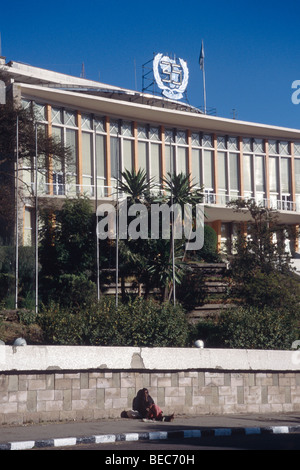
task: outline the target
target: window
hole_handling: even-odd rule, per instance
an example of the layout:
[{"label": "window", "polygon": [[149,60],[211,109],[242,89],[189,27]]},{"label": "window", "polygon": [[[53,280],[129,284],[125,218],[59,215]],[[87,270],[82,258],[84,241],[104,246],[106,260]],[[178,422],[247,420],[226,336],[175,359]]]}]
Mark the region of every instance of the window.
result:
[{"label": "window", "polygon": [[133,150],[134,148],[133,141],[125,139],[123,141],[123,170],[127,170],[131,172],[133,169]]},{"label": "window", "polygon": [[93,195],[93,133],[82,132],[82,173],[83,193],[86,193],[88,195]]},{"label": "window", "polygon": [[32,246],[34,242],[33,229],[34,225],[33,216],[33,211],[31,208],[25,207],[24,222],[24,245],[27,246]]},{"label": "window", "polygon": [[289,142],[285,142],[281,141],[280,143],[279,141],[279,151],[280,155],[290,155],[290,147]]},{"label": "window", "polygon": [[151,177],[155,183],[160,183],[160,176],[161,172],[160,165],[161,153],[161,149],[160,145],[155,143],[151,143],[151,149],[150,147],[151,156],[150,154],[151,168]]},{"label": "window", "polygon": [[150,178],[149,173],[149,146],[148,135],[147,126],[142,124],[137,125],[138,147],[138,153],[137,157],[138,163],[138,168],[144,171],[149,179]]},{"label": "window", "polygon": [[233,196],[238,196],[239,192],[239,154],[235,153],[230,153],[229,156],[230,179],[230,195]]},{"label": "window", "polygon": [[295,190],[297,194],[300,194],[300,160],[299,158],[295,158]]},{"label": "window", "polygon": [[144,171],[147,175],[149,175],[148,162],[148,146],[146,142],[138,142],[138,165],[140,169]]},{"label": "window", "polygon": [[281,193],[284,194],[290,194],[290,159],[288,158],[281,158]]},{"label": "window", "polygon": [[78,155],[78,137],[77,116],[75,111],[52,107],[51,113],[52,115],[52,135],[58,139],[65,146],[71,150],[71,154],[67,161],[57,161],[57,159],[53,158],[52,166],[53,194],[76,194],[77,163]]},{"label": "window", "polygon": [[177,174],[183,173],[183,174],[187,175],[188,171],[187,158],[187,149],[184,147],[178,147],[177,150]]},{"label": "window", "polygon": [[96,180],[95,184],[97,184],[97,196],[102,197],[107,195],[105,190],[106,176],[106,138],[104,118],[96,117],[95,116],[93,124],[94,130],[96,134],[95,139],[95,143],[96,147],[95,152],[95,170],[94,172]]},{"label": "window", "polygon": [[189,174],[188,173],[188,156],[187,137],[186,132],[182,130],[177,130],[176,133],[176,171],[177,174],[183,173],[185,175]]},{"label": "window", "polygon": [[97,189],[98,193],[101,197],[105,195],[104,188],[105,184],[106,164],[105,166],[106,160],[106,147],[105,136],[103,135],[96,134],[96,167]]},{"label": "window", "polygon": [[251,155],[247,154],[243,155],[243,168],[244,188],[244,196],[247,198],[251,198],[253,195],[253,156]]},{"label": "window", "polygon": [[278,157],[269,157],[269,174],[270,188],[270,192],[277,193],[279,192],[279,181],[278,162]]},{"label": "window", "polygon": [[255,174],[256,192],[264,193],[265,191],[265,165],[264,156],[256,156],[255,159]]},{"label": "window", "polygon": [[[227,191],[227,157],[225,152],[218,152],[218,191],[222,194],[226,193]],[[225,202],[225,201],[226,200],[222,201]]]},{"label": "window", "polygon": [[197,188],[201,187],[202,174],[201,167],[201,151],[202,150],[193,148],[192,151],[192,184],[196,185]]},{"label": "window", "polygon": [[217,138],[218,158],[218,196],[220,204],[226,204],[230,198],[235,199],[240,195],[240,172],[238,138],[233,136],[220,136]]},{"label": "window", "polygon": [[[64,176],[64,167],[65,167],[63,159],[52,159],[52,173],[53,195],[62,195],[65,193]],[[52,130],[52,136],[59,141],[63,143],[63,129],[59,127],[54,127],[53,125]]]},{"label": "window", "polygon": [[134,144],[132,127],[132,123],[127,121],[123,121],[121,126],[122,154],[122,171],[127,170],[131,172],[134,167]]},{"label": "window", "polygon": [[214,181],[213,172],[213,152],[208,150],[204,150],[203,153],[203,158],[204,178],[204,185],[206,190],[213,191],[214,189],[214,184],[213,179]]},{"label": "window", "polygon": [[276,209],[278,208],[278,204],[277,200],[279,199],[279,169],[278,171],[279,165],[279,158],[277,157],[269,157],[269,180],[270,198],[270,202],[271,208]]},{"label": "window", "polygon": [[[138,124],[137,130],[138,138],[138,167],[146,172],[148,179],[152,179],[153,183],[158,187],[160,186],[162,174],[161,169],[161,142],[160,131],[159,127],[150,126],[150,127],[144,124]],[[168,151],[166,148],[166,171],[169,171],[168,166]],[[132,151],[133,153],[133,146]]]},{"label": "window", "polygon": [[165,134],[165,154],[166,174],[170,173],[171,174],[176,173],[175,142],[174,131],[171,129],[166,129]]},{"label": "window", "polygon": [[120,171],[119,150],[119,142],[117,137],[111,137],[110,140],[110,153],[111,173],[111,177],[114,181],[115,180],[119,178],[118,169]]}]

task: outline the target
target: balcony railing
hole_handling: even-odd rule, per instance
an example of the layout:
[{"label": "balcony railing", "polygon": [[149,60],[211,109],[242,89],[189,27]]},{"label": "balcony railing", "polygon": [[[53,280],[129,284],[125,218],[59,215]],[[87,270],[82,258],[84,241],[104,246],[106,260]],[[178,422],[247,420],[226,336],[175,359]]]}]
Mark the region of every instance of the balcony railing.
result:
[{"label": "balcony railing", "polygon": [[280,200],[268,199],[260,196],[255,198],[253,197],[244,197],[237,195],[230,195],[222,193],[204,192],[204,203],[208,205],[219,205],[225,207],[231,202],[242,199],[244,200],[257,202],[255,203],[265,208],[269,208],[280,211],[293,211],[300,212],[300,202],[298,203],[285,199]]},{"label": "balcony railing", "polygon": [[[115,186],[97,185],[97,189],[95,185],[88,185],[69,183],[38,183],[37,192],[38,197],[75,197],[80,194],[95,199],[96,197],[99,199],[107,198],[108,197],[114,200],[118,198],[124,197],[124,193],[120,192],[121,191],[117,192],[117,188]],[[161,185],[157,185],[156,187],[152,188],[151,193],[152,196],[157,196],[163,193],[162,192]],[[31,192],[34,197],[35,194],[35,185],[36,184],[32,183],[31,188]]]},{"label": "balcony railing", "polygon": [[[124,194],[118,193],[114,186],[98,185],[97,188],[93,185],[83,185],[71,183],[47,183],[41,182],[38,184],[37,193],[38,197],[75,197],[81,194],[94,199],[101,199],[109,197],[113,200],[115,200],[119,197],[124,197]],[[274,198],[270,199],[265,198],[260,195],[256,198],[252,197],[243,197],[238,195],[221,193],[203,192],[204,204],[209,205],[215,205],[225,207],[230,203],[238,199],[241,199],[249,201],[254,201],[259,205],[266,208],[271,208],[275,210],[282,211],[300,212],[300,198],[296,201],[291,201],[287,198],[279,200]],[[159,185],[151,191],[152,196],[162,195],[162,187]],[[35,195],[35,185],[32,183],[32,194]]]}]

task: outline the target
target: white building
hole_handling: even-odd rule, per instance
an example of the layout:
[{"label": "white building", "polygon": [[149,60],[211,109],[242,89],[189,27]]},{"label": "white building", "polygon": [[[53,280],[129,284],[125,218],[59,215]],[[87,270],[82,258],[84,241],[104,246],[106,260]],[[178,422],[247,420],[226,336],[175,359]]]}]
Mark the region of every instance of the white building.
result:
[{"label": "white building", "polygon": [[[38,198],[60,199],[80,193],[87,193],[93,201],[111,194],[116,182],[118,157],[120,170],[142,168],[160,185],[162,177],[172,168],[177,172],[190,173],[193,182],[204,188],[207,220],[217,233],[219,249],[225,249],[235,232],[237,224],[247,219],[226,206],[229,200],[239,198],[252,198],[268,207],[277,209],[281,223],[297,227],[300,223],[300,130],[210,116],[187,104],[146,93],[121,88],[13,62],[6,63],[5,58],[0,58],[0,69],[10,76],[12,93],[25,107],[34,106],[39,116],[38,120],[44,126],[49,136],[57,136],[73,148],[73,163],[66,167],[62,164],[50,164],[38,181]],[[23,209],[23,244],[31,243],[34,219],[34,207],[25,203]],[[34,183],[34,171],[23,166],[23,179],[30,184]],[[292,253],[299,252],[299,240],[291,240]]]}]

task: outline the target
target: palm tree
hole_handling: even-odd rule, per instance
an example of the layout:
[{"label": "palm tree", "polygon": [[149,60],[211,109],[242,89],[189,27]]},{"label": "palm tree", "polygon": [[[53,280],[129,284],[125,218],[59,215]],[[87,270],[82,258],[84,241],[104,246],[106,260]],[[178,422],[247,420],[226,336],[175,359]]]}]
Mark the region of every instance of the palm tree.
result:
[{"label": "palm tree", "polygon": [[[166,178],[162,179],[166,193],[163,200],[170,205],[177,204],[181,206],[181,213],[184,214],[184,205],[190,204],[194,210],[197,204],[203,202],[203,196],[202,189],[197,188],[195,184],[191,184],[190,176],[183,173],[175,174],[168,173]],[[169,252],[169,266],[171,266],[173,271],[172,282],[169,281],[165,286],[164,296],[164,300],[170,299],[173,291],[174,303],[176,298],[175,291],[175,286],[180,280],[175,271],[179,270],[179,266],[176,262],[174,235],[173,225],[174,227],[174,219],[171,226],[172,235]],[[184,260],[185,254],[185,250],[183,250],[182,262]],[[183,216],[182,219],[182,223],[184,226],[185,221]]]},{"label": "palm tree", "polygon": [[[122,251],[123,267],[122,271],[135,275],[140,286],[142,282],[146,285],[146,294],[149,290],[150,286],[160,286],[162,293],[162,297],[164,301],[170,300],[172,293],[173,293],[175,303],[175,283],[180,283],[183,271],[182,266],[182,261],[184,257],[184,240],[174,240],[172,227],[171,223],[171,240],[127,240],[124,242],[125,246],[120,245]],[[123,177],[118,182],[118,191],[125,193],[128,197],[128,204],[141,203],[146,205],[150,216],[150,204],[153,203],[178,204],[183,210],[184,204],[190,204],[194,208],[199,203],[203,201],[201,190],[197,189],[195,185],[191,184],[189,176],[182,173],[177,175],[168,173],[167,178],[163,179],[164,189],[164,194],[160,197],[152,197],[151,192],[153,185],[152,181],[147,179],[146,172],[140,169],[138,172],[125,170],[121,175]]]},{"label": "palm tree", "polygon": [[151,191],[153,188],[153,183],[152,179],[149,180],[145,171],[139,168],[138,172],[126,170],[120,174],[122,178],[118,179],[117,186],[118,191],[125,193],[129,198],[131,203],[146,202],[150,200]]},{"label": "palm tree", "polygon": [[196,184],[191,184],[190,180],[190,176],[183,173],[175,174],[168,173],[167,178],[163,178],[163,182],[169,201],[172,197],[173,204],[179,204],[183,207],[184,204],[190,204],[195,205],[203,201],[203,196],[202,189],[196,188]]},{"label": "palm tree", "polygon": [[[121,259],[120,268],[122,280],[122,297],[125,298],[124,285],[124,276],[131,274],[137,279],[139,296],[141,296],[141,289],[142,283],[146,284],[146,293],[149,289],[150,276],[147,254],[149,252],[146,245],[147,240],[127,240],[119,244]],[[132,204],[141,203],[145,205],[150,212],[151,192],[153,188],[153,184],[152,179],[148,179],[146,172],[140,168],[136,173],[135,169],[131,171],[127,170],[121,173],[121,177],[118,179],[117,186],[117,191],[121,192],[127,196],[127,210]]]}]

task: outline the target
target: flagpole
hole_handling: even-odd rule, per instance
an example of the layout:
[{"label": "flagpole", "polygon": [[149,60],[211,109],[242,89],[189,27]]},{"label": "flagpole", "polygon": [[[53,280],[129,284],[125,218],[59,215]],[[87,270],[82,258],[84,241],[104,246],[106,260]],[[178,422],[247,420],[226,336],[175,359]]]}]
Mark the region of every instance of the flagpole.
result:
[{"label": "flagpole", "polygon": [[35,124],[35,312],[38,313],[38,143],[37,124]]},{"label": "flagpole", "polygon": [[206,115],[206,89],[205,76],[205,72],[204,61],[203,63],[203,69],[202,67],[203,73],[203,84],[204,100],[204,112]]},{"label": "flagpole", "polygon": [[96,126],[94,123],[94,130],[93,137],[94,147],[95,181],[95,200],[96,208],[95,206],[96,224],[96,264],[97,276],[96,274],[97,282],[97,299],[99,302],[100,298],[100,253],[99,240],[97,231],[98,221],[97,209],[98,205],[98,171],[97,156],[96,143],[97,145],[96,138]]},{"label": "flagpole", "polygon": [[116,160],[117,178],[116,182],[117,186],[116,190],[116,198],[117,196],[116,205],[117,210],[116,213],[116,276],[115,280],[116,284],[115,303],[117,309],[118,306],[118,299],[119,291],[118,293],[119,271],[119,183],[119,177],[120,179],[119,172],[120,168],[119,167],[120,162],[119,161],[120,155],[119,151],[120,147],[119,139],[120,133],[120,122],[118,125],[117,139],[116,152]]},{"label": "flagpole", "polygon": [[205,74],[204,57],[205,59],[203,39],[202,41],[201,46],[200,56],[199,59],[200,69],[202,70],[203,74],[203,84],[204,102],[204,112],[206,115],[206,89]]},{"label": "flagpole", "polygon": [[18,307],[18,301],[19,269],[18,267],[19,263],[19,247],[18,234],[19,230],[18,217],[19,206],[18,205],[18,190],[19,184],[18,186],[19,170],[19,118],[17,114],[16,129],[16,243],[15,266],[15,308],[17,311]]},{"label": "flagpole", "polygon": [[[174,211],[175,210],[171,210],[171,217],[172,225],[171,223],[172,236],[171,240],[172,246],[172,271],[173,293],[173,303],[175,307],[176,301],[176,293],[175,272],[175,251],[174,230]],[[170,136],[170,157],[171,179],[171,208],[173,209],[173,192],[174,174],[173,176],[174,170],[174,162],[172,152],[172,136]]]}]

